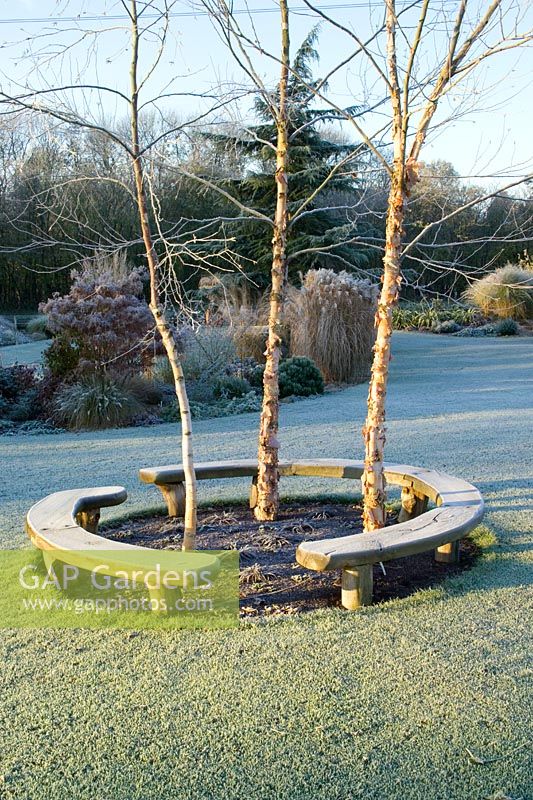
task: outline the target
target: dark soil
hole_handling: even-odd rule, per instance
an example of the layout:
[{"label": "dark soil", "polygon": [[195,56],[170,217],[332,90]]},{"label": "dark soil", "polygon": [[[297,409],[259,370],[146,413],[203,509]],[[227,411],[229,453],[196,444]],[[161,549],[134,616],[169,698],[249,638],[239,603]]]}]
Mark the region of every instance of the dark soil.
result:
[{"label": "dark soil", "polygon": [[[240,595],[241,615],[290,614],[331,606],[340,607],[340,573],[336,571],[319,573],[301,568],[295,560],[295,551],[300,541],[344,536],[362,531],[361,506],[335,502],[294,502],[284,502],[279,518],[276,522],[257,522],[249,509],[241,506],[205,507],[198,511],[197,549],[238,549],[240,554]],[[443,581],[445,577],[471,567],[478,554],[478,548],[470,539],[461,541],[461,559],[459,564],[448,565],[436,563],[431,552],[386,562],[382,568],[378,563],[374,568],[374,602],[406,597],[421,589],[433,586]],[[104,528],[100,533],[113,540],[159,549],[180,549],[184,525],[180,519],[158,516],[130,519],[117,526]],[[389,513],[388,525],[396,522],[395,514]]]}]

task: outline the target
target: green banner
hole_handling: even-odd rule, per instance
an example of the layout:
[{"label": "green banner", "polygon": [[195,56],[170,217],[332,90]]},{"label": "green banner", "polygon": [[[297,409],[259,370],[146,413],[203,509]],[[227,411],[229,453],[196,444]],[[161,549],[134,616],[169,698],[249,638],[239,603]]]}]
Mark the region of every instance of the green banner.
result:
[{"label": "green banner", "polygon": [[156,550],[132,548],[128,550],[64,550],[42,551],[33,549],[0,550],[0,628],[122,628],[126,629],[223,628],[239,625],[239,556],[237,551],[192,551]]}]

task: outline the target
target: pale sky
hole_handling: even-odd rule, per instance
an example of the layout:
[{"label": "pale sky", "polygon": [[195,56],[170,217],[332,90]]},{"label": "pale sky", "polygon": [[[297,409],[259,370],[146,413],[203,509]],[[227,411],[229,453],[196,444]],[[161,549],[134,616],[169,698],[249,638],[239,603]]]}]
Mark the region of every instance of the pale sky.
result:
[{"label": "pale sky", "polygon": [[[127,92],[128,72],[128,23],[121,5],[113,0],[21,0],[17,3],[0,0],[0,82],[5,91],[11,90],[13,77],[21,84],[57,86],[59,82],[101,83]],[[500,54],[486,61],[474,80],[455,91],[441,108],[440,121],[453,109],[462,111],[458,119],[433,132],[423,152],[423,160],[448,159],[463,176],[526,174],[533,171],[533,110],[532,95],[533,57],[531,47]],[[212,90],[216,83],[242,83],[242,73],[214,31],[212,23],[206,14],[192,15],[189,2],[175,2],[167,51],[145,97],[165,91],[195,92]],[[382,14],[381,0],[345,0],[316,0],[316,4],[364,39]],[[378,81],[364,79],[363,69],[351,67],[340,72],[330,83],[330,95],[340,107],[359,103],[383,94]],[[349,37],[323,22],[318,45],[321,58],[314,75],[322,76],[354,48]],[[279,35],[275,0],[251,0],[248,4],[258,37],[267,51],[277,52]],[[292,53],[317,20],[304,8],[302,0],[291,0],[291,39]],[[439,29],[428,40],[421,57],[429,64],[433,53],[443,47],[447,37],[443,27],[453,19],[456,0],[438,0],[433,8],[446,7]],[[95,117],[102,112],[126,116],[126,109],[109,94],[102,95],[98,106],[95,92],[71,95],[89,106]],[[273,87],[278,72],[275,62],[254,55],[255,67],[269,85]],[[184,118],[197,111],[200,102],[189,95],[168,102]],[[521,2],[521,30],[531,26],[532,6]],[[381,118],[374,114],[364,119],[369,132],[381,124]],[[57,44],[73,46],[60,60],[57,56]],[[35,63],[28,50],[39,51],[39,75],[35,70]],[[250,30],[249,18],[243,14],[237,19]],[[236,0],[235,8],[245,9],[245,0]]]}]

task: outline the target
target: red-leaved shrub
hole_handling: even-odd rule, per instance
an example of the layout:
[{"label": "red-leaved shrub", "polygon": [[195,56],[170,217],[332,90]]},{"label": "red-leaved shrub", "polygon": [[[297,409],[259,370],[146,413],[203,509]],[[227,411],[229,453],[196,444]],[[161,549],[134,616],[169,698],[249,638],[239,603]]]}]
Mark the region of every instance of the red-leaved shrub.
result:
[{"label": "red-leaved shrub", "polygon": [[70,292],[64,296],[55,295],[40,307],[40,312],[47,316],[47,327],[54,337],[54,341],[45,353],[45,363],[54,375],[61,377],[86,373],[101,373],[111,370],[116,373],[137,372],[146,367],[151,361],[155,352],[160,350],[157,346],[152,315],[142,295],[142,281],[138,271],[134,270],[124,275],[114,275],[110,272],[97,274],[86,267],[80,272],[72,272],[73,283]]}]

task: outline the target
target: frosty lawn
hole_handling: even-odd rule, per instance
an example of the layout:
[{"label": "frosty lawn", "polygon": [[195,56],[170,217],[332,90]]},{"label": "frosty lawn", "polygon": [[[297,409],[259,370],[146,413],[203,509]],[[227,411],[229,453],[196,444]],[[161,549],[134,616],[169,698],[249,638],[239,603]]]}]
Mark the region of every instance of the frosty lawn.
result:
[{"label": "frosty lawn", "polygon": [[[470,480],[482,490],[487,504],[486,524],[498,539],[474,569],[432,591],[353,614],[335,610],[245,626],[238,631],[199,633],[1,632],[0,797],[136,800],[178,798],[325,799],[482,800],[501,792],[513,798],[531,797],[532,769],[528,754],[531,674],[527,660],[530,609],[530,525],[532,476],[525,434],[532,422],[533,340],[470,340],[414,334],[397,334],[389,408],[388,459],[434,467]],[[172,425],[89,434],[1,437],[0,450],[8,479],[0,486],[3,548],[24,542],[22,516],[33,501],[60,488],[123,482],[130,495],[129,509],[159,504],[155,489],[142,486],[135,477],[138,466],[179,460],[179,443]],[[283,457],[360,457],[366,386],[283,407]],[[196,455],[200,460],[255,456],[256,415],[196,422]],[[248,481],[200,484],[204,499],[246,493]],[[286,480],[284,491],[345,490],[347,482]],[[485,762],[475,764],[465,748]]]},{"label": "frosty lawn", "polygon": [[15,364],[39,364],[42,360],[42,353],[50,344],[50,340],[40,340],[17,345],[5,346],[0,348],[0,364],[5,367]]}]

